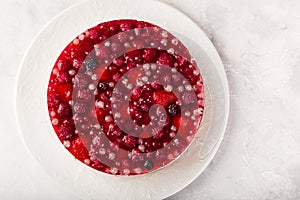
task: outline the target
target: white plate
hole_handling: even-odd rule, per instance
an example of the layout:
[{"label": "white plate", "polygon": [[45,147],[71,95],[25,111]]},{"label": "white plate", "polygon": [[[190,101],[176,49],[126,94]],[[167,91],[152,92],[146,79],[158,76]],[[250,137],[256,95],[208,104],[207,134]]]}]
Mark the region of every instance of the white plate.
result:
[{"label": "white plate", "polygon": [[[25,143],[32,154],[46,171],[59,183],[83,199],[160,199],[165,198],[179,191],[189,184],[202,173],[214,156],[224,135],[229,111],[229,96],[227,78],[221,61],[213,45],[199,27],[188,17],[172,7],[157,1],[121,0],[100,1],[92,0],[75,6],[67,10],[50,22],[42,32],[36,38],[23,59],[19,73],[16,92],[16,107],[20,131]],[[109,21],[115,19],[132,19],[143,20],[154,23],[171,32],[186,44],[196,59],[204,79],[206,96],[204,117],[200,129],[190,147],[179,159],[170,165],[156,172],[138,176],[126,177],[114,177],[91,169],[75,159],[63,146],[55,135],[49,119],[46,101],[48,80],[53,66],[60,53],[68,43],[80,33],[91,27],[105,21]]]}]

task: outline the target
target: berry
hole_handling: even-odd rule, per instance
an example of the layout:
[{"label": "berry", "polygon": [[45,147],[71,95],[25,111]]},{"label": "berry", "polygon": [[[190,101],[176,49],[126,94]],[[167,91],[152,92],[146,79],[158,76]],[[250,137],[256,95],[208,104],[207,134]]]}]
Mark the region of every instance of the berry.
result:
[{"label": "berry", "polygon": [[58,86],[57,87],[57,93],[59,97],[60,100],[66,102],[70,101],[72,96],[72,89],[73,91],[72,87],[73,88],[72,84],[62,84]]},{"label": "berry", "polygon": [[161,65],[170,66],[170,67],[173,66],[174,62],[174,57],[171,55],[167,53],[164,53],[160,54],[158,58],[157,63]]},{"label": "berry", "polygon": [[142,56],[145,62],[148,63],[155,63],[157,58],[157,50],[155,49],[144,49],[142,53]]},{"label": "berry", "polygon": [[72,111],[71,106],[67,103],[61,103],[58,108],[57,110],[57,114],[58,112],[59,117],[63,118],[67,118],[72,116]]},{"label": "berry", "polygon": [[92,39],[98,39],[100,35],[99,31],[95,29],[90,29],[92,30],[89,30],[91,40]]},{"label": "berry", "polygon": [[53,107],[58,105],[59,103],[59,98],[57,94],[49,94],[48,97],[48,107]]},{"label": "berry", "polygon": [[98,62],[95,58],[91,57],[89,57],[85,59],[83,63],[84,63],[85,66],[87,71],[90,71],[95,70],[98,66]]},{"label": "berry", "polygon": [[73,61],[73,67],[77,69],[78,69],[82,66],[83,62],[83,60],[75,59]]},{"label": "berry", "polygon": [[57,66],[60,71],[67,71],[71,69],[72,67],[72,66],[71,62],[66,59],[61,59],[57,62]]},{"label": "berry", "polygon": [[171,103],[175,102],[177,99],[177,98],[174,93],[165,91],[166,90],[158,90],[153,93],[153,103],[155,104],[159,104],[165,107]]},{"label": "berry", "polygon": [[144,164],[144,167],[148,170],[152,170],[154,166],[154,163],[150,160],[146,160]]},{"label": "berry", "polygon": [[66,72],[60,72],[57,76],[57,80],[61,83],[67,83],[71,81],[71,79],[70,75]]},{"label": "berry", "polygon": [[177,103],[171,103],[173,104],[169,104],[167,110],[168,112],[171,116],[175,116],[178,112],[179,114],[179,110],[177,105],[175,104]]},{"label": "berry", "polygon": [[72,124],[69,123],[65,123],[61,125],[58,131],[58,135],[60,139],[64,140],[68,140],[74,136],[75,132],[75,126]]},{"label": "berry", "polygon": [[123,23],[120,25],[120,29],[123,31],[127,31],[132,29],[133,28],[134,28],[132,24],[130,23],[125,23],[127,22]]},{"label": "berry", "polygon": [[137,139],[134,137],[130,135],[126,135],[123,137],[123,141],[126,146],[130,148],[134,148],[137,144]]},{"label": "berry", "polygon": [[82,142],[83,136],[79,137],[81,138],[77,138],[71,142],[71,144],[70,148],[67,149],[75,156],[75,158],[81,161],[83,161],[90,156],[89,155],[89,154],[87,149],[83,141]]},{"label": "berry", "polygon": [[99,82],[98,87],[98,91],[103,92],[107,91],[109,87],[109,85],[107,83],[103,82]]},{"label": "berry", "polygon": [[117,24],[111,23],[110,22],[109,27],[110,33],[114,35],[115,34],[117,34],[120,30],[120,28]]},{"label": "berry", "polygon": [[117,59],[115,59],[113,63],[117,66],[122,66],[124,64],[125,60],[124,56],[122,56],[118,57]]}]

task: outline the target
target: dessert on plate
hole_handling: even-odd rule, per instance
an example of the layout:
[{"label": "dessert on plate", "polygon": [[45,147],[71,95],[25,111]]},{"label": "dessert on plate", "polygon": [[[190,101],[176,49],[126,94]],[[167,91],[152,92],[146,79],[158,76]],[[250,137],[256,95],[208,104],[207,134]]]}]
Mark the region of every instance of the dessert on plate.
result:
[{"label": "dessert on plate", "polygon": [[85,31],[68,44],[58,58],[52,70],[48,86],[47,97],[48,109],[51,122],[57,136],[66,149],[77,159],[86,165],[104,173],[115,175],[138,175],[152,172],[169,164],[181,155],[189,146],[198,130],[202,118],[204,106],[204,87],[200,72],[195,61],[191,57],[190,53],[180,40],[167,31],[156,25],[147,22],[134,20],[116,20],[102,23]]}]

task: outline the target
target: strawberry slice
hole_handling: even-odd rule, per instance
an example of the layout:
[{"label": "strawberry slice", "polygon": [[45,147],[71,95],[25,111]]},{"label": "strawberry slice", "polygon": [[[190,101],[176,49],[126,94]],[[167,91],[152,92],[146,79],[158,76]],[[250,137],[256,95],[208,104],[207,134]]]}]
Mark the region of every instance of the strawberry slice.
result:
[{"label": "strawberry slice", "polygon": [[173,92],[168,92],[164,90],[158,90],[153,93],[153,100],[154,104],[159,104],[165,107],[172,103],[174,103],[177,99],[177,98]]}]

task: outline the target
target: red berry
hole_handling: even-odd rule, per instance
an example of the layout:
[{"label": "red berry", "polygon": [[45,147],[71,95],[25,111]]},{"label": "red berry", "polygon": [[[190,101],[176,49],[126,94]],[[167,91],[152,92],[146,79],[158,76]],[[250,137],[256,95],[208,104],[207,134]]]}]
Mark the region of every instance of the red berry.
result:
[{"label": "red berry", "polygon": [[127,31],[133,29],[134,27],[132,23],[125,23],[127,22],[123,23],[120,25],[120,29],[123,31]]},{"label": "red berry", "polygon": [[79,138],[77,138],[71,142],[71,144],[70,148],[67,149],[75,156],[76,160],[77,159],[81,161],[83,161],[90,156],[89,155],[87,148],[83,142],[81,138],[83,138],[83,136]]},{"label": "red berry", "polygon": [[59,117],[63,118],[67,118],[72,116],[72,111],[71,106],[67,103],[66,103],[63,102],[59,104],[57,111]]},{"label": "red berry", "polygon": [[93,39],[98,39],[100,35],[100,32],[96,29],[91,29],[89,30],[90,36],[90,38]]},{"label": "red berry", "polygon": [[158,58],[157,63],[161,65],[169,66],[173,66],[174,64],[174,57],[171,55],[167,53],[161,53]]},{"label": "red berry", "polygon": [[65,59],[60,59],[57,63],[57,68],[61,71],[67,71],[71,69],[72,68],[72,64],[69,60]]},{"label": "red berry", "polygon": [[57,76],[57,80],[61,83],[66,83],[71,82],[71,78],[69,74],[66,72],[59,72],[59,74]]},{"label": "red berry", "polygon": [[72,84],[61,84],[63,85],[59,85],[57,88],[57,93],[59,97],[59,99],[65,102],[69,102],[71,100],[72,96],[73,87]]},{"label": "red berry", "polygon": [[137,144],[137,139],[134,137],[130,135],[126,135],[123,137],[123,141],[126,146],[130,148],[134,148]]},{"label": "red berry", "polygon": [[51,107],[57,106],[59,103],[59,96],[56,94],[49,94],[48,97],[48,106]]},{"label": "red berry", "polygon": [[158,90],[153,93],[153,103],[155,104],[159,104],[165,107],[171,103],[174,103],[177,99],[177,98],[174,93],[165,91],[166,90]]},{"label": "red berry", "polygon": [[143,58],[146,63],[155,63],[157,58],[157,56],[158,54],[156,49],[144,49],[142,55]]},{"label": "red berry", "polygon": [[58,135],[61,140],[68,140],[74,136],[75,132],[75,128],[74,124],[69,123],[65,123],[61,125],[58,131]]}]

